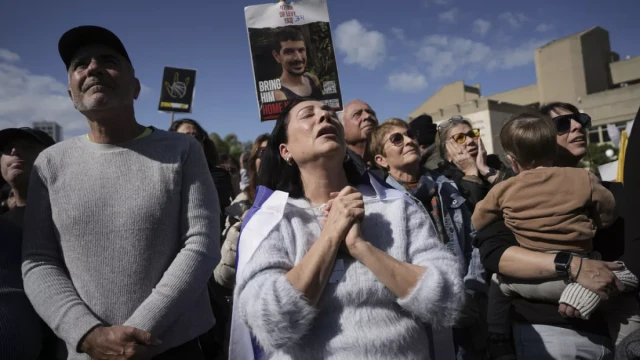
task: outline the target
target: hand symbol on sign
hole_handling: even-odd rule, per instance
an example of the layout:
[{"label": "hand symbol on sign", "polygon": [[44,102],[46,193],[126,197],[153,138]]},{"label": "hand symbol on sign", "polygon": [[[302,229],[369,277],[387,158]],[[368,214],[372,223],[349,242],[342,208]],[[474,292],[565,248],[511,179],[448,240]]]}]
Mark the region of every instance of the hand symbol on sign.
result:
[{"label": "hand symbol on sign", "polygon": [[166,81],[165,80],[164,85],[169,95],[173,98],[183,98],[186,94],[187,86],[189,83],[190,79],[188,76],[183,83],[179,81],[179,75],[176,71],[174,74],[173,85]]}]

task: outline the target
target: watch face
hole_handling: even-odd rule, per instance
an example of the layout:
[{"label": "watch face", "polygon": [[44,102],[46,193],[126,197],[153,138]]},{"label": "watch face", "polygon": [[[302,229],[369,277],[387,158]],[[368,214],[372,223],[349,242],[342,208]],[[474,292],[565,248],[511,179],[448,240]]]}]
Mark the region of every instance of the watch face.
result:
[{"label": "watch face", "polygon": [[570,254],[565,252],[561,252],[556,255],[554,263],[557,264],[561,264],[563,265],[568,264],[571,258],[571,256]]}]

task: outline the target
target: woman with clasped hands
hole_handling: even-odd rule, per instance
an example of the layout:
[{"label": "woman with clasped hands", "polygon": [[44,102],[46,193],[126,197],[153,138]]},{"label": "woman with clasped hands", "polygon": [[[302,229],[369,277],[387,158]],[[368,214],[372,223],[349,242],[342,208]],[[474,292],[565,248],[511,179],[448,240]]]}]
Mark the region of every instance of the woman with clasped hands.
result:
[{"label": "woman with clasped hands", "polygon": [[363,181],[352,163],[345,158],[346,146],[343,128],[334,111],[319,101],[297,100],[290,104],[276,124],[262,160],[259,184],[289,194],[282,219],[260,244],[237,280],[236,295],[239,315],[254,336],[268,359],[429,359],[434,350],[428,328],[451,327],[463,302],[464,292],[456,259],[440,243],[433,225],[426,213],[409,198],[389,196],[389,190],[374,179]]}]

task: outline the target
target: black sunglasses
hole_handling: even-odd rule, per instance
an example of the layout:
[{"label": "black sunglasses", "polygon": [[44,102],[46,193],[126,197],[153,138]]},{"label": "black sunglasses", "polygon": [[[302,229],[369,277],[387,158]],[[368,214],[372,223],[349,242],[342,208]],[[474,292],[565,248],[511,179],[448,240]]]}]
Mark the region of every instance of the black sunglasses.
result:
[{"label": "black sunglasses", "polygon": [[557,116],[552,119],[556,127],[558,135],[561,135],[567,133],[571,130],[571,120],[574,120],[581,124],[582,128],[587,129],[591,127],[591,119],[589,115],[584,113],[580,113],[576,114],[570,114]]},{"label": "black sunglasses", "polygon": [[389,136],[387,141],[391,142],[393,145],[398,147],[403,145],[405,136],[411,139],[411,140],[415,140],[416,138],[414,134],[411,130],[407,130],[407,132],[403,134],[404,133],[393,133]]}]

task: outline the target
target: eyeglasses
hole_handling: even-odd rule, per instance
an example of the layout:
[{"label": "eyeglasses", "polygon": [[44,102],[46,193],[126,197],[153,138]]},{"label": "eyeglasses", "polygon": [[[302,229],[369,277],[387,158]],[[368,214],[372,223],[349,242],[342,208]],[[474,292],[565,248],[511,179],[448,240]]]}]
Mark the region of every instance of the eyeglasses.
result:
[{"label": "eyeglasses", "polygon": [[405,136],[412,140],[416,138],[414,134],[411,130],[407,130],[407,132],[403,134],[404,133],[394,133],[390,135],[389,136],[387,140],[388,141],[392,143],[393,145],[398,147],[403,145]]},{"label": "eyeglasses", "polygon": [[581,124],[582,128],[586,129],[591,127],[591,119],[589,115],[584,113],[572,114],[562,115],[552,118],[552,120],[556,126],[557,132],[560,135],[567,133],[571,130],[571,120],[574,120]]},{"label": "eyeglasses", "polygon": [[447,120],[443,121],[438,124],[436,129],[438,132],[442,129],[448,126],[454,121],[463,121],[465,120],[462,116],[458,115],[454,115],[454,116]]},{"label": "eyeglasses", "polygon": [[263,155],[266,149],[266,147],[261,147],[257,149],[256,154],[257,158],[261,158]]},{"label": "eyeglasses", "polygon": [[455,142],[459,144],[463,144],[467,141],[467,137],[469,137],[475,140],[479,139],[480,135],[480,130],[478,129],[472,129],[472,130],[466,133],[460,133],[456,134],[451,137]]}]

